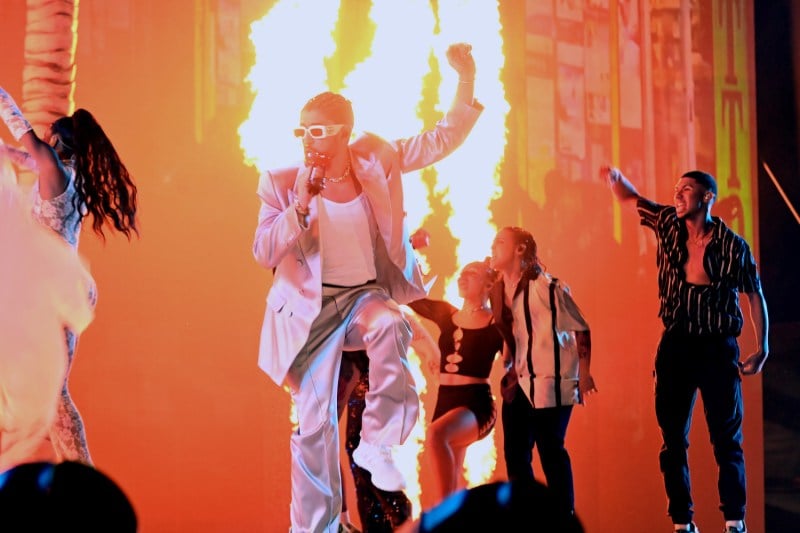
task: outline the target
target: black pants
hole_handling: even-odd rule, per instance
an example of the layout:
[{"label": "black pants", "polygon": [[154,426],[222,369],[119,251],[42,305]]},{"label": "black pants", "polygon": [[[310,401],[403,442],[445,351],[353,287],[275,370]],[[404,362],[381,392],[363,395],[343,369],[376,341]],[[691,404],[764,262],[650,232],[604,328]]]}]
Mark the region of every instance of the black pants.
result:
[{"label": "black pants", "polygon": [[719,468],[718,487],[722,511],[726,520],[739,520],[744,518],[746,498],[745,468],[742,447],[742,428],[743,406],[741,391],[741,380],[738,369],[739,349],[735,337],[721,336],[691,336],[679,333],[665,332],[660,342],[655,363],[655,410],[663,441],[660,456],[660,467],[663,474],[668,501],[668,512],[674,523],[689,523],[693,515],[689,469],[687,459],[688,437],[697,389],[702,396],[705,416],[716,462]]},{"label": "black pants", "polygon": [[572,405],[548,408],[533,408],[521,387],[517,386],[512,402],[503,401],[502,416],[504,436],[504,452],[508,478],[512,481],[534,481],[532,465],[532,456],[533,446],[537,447],[547,485],[557,503],[559,513],[569,515],[574,513],[574,490],[570,458],[564,444],[566,432],[572,409]]}]

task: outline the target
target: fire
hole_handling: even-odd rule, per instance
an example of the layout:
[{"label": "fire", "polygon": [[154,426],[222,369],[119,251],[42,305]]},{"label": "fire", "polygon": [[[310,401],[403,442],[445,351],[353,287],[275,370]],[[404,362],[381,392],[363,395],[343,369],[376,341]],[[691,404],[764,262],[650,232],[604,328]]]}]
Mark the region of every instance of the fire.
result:
[{"label": "fire", "polygon": [[283,165],[301,157],[300,145],[290,132],[297,124],[300,110],[308,98],[327,89],[326,84],[327,75],[324,61],[334,53],[336,46],[331,34],[337,19],[338,5],[333,2],[303,2],[284,0],[277,2],[265,17],[251,24],[250,38],[255,48],[255,63],[246,79],[255,95],[249,116],[239,129],[240,141],[247,163],[252,164],[261,172],[271,167]]},{"label": "fire", "polygon": [[[510,107],[505,97],[505,90],[500,75],[504,65],[503,44],[499,12],[495,3],[476,0],[469,2],[439,2],[440,32],[438,43],[441,47],[452,42],[471,42],[477,67],[475,94],[486,106],[481,118],[460,149],[437,165],[436,192],[443,192],[452,207],[448,225],[453,236],[459,240],[456,252],[458,271],[468,262],[481,260],[489,254],[491,242],[498,230],[491,220],[490,201],[500,195],[499,168],[502,162],[506,143],[505,121]],[[496,467],[496,444],[492,434],[468,447],[465,462],[465,476],[469,487],[487,482]],[[452,69],[442,69],[443,80],[440,89],[441,101],[454,93],[457,80]],[[458,302],[456,275],[446,280],[445,296],[448,301]],[[480,19],[480,24],[470,23]]]},{"label": "fire", "polygon": [[[345,87],[342,92],[353,102],[357,125],[361,130],[374,132],[388,139],[401,138],[420,131],[424,128],[423,117],[419,116],[418,110],[424,87],[423,82],[430,69],[429,59],[431,52],[430,42],[423,38],[409,38],[409,28],[413,26],[415,35],[432,35],[436,23],[428,0],[373,2],[370,17],[375,26],[375,32],[371,47],[371,55],[354,69],[345,79]],[[404,195],[409,227],[412,231],[420,226],[430,210],[427,189],[418,171],[403,174]]]},{"label": "fire", "polygon": [[[494,3],[476,0],[470,2],[440,2],[441,32],[437,44],[444,46],[451,42],[464,41],[473,44],[472,52],[477,64],[475,94],[486,107],[479,121],[460,149],[435,166],[438,174],[436,191],[444,193],[452,208],[449,221],[450,233],[459,240],[456,253],[459,270],[466,263],[484,258],[489,254],[491,242],[496,232],[489,207],[492,199],[498,197],[501,192],[499,181],[499,167],[502,161],[506,142],[505,123],[509,108],[500,74],[504,65],[503,46],[498,8]],[[440,89],[441,101],[454,93],[457,80],[452,69],[442,69],[443,80]],[[459,300],[455,275],[447,280],[446,299],[452,302]]]},{"label": "fire", "polygon": [[[356,50],[362,59],[337,82],[331,75],[331,65],[343,65],[342,50],[358,40],[340,30],[341,42],[336,41],[341,5],[337,2],[278,0],[264,17],[250,25],[256,60],[247,78],[255,96],[250,114],[239,130],[245,160],[261,171],[300,159],[300,146],[291,134],[303,105],[310,96],[326,90],[337,90],[353,102],[357,131],[372,131],[390,140],[419,132],[431,121],[431,114],[448,108],[458,82],[444,55],[447,45],[454,42],[470,42],[477,65],[475,94],[486,107],[478,123],[462,147],[433,168],[434,185],[425,182],[417,171],[402,177],[409,230],[420,227],[431,210],[429,198],[433,194],[442,195],[452,208],[447,228],[458,241],[456,256],[458,270],[469,261],[484,259],[496,230],[489,207],[491,200],[501,194],[498,171],[506,143],[505,122],[509,109],[500,75],[504,62],[502,35],[497,3],[480,0],[449,2],[374,0],[369,8],[367,29],[374,29],[367,50]],[[415,516],[419,514],[419,458],[424,440],[424,425],[417,426],[406,444],[397,451],[397,459],[405,468],[409,483],[407,494],[412,501]],[[469,487],[488,481],[497,462],[493,435],[468,448],[465,473]],[[418,356],[411,349],[409,357],[421,393],[426,387]],[[459,302],[455,276],[445,281],[446,300]]]}]

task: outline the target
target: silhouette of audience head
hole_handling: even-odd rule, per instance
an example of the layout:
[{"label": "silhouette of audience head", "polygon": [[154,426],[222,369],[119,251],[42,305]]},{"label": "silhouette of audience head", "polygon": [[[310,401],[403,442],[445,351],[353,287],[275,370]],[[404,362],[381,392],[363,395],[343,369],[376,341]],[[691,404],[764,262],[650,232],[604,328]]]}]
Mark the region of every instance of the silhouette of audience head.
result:
[{"label": "silhouette of audience head", "polygon": [[117,533],[135,533],[137,529],[137,518],[131,503],[119,486],[106,475],[91,467],[75,462],[65,462],[58,464],[38,462],[22,464],[0,474],[0,514],[4,530],[15,531],[110,531]]},{"label": "silhouette of audience head", "polygon": [[433,508],[425,512],[413,523],[404,525],[398,532],[407,533],[451,533],[467,531],[521,531],[557,533],[584,533],[584,529],[576,515],[562,516],[557,513],[558,506],[546,486],[538,482],[519,481],[489,483],[455,493]]}]

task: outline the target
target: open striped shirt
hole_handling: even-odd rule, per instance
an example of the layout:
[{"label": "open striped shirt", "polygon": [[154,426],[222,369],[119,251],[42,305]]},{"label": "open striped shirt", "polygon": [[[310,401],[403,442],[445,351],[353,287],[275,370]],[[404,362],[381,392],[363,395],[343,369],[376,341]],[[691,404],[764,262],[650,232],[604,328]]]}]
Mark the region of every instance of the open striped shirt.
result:
[{"label": "open striped shirt", "polygon": [[719,334],[729,336],[738,336],[742,330],[743,318],[739,305],[739,292],[752,293],[761,290],[760,279],[754,258],[746,241],[730,229],[717,217],[712,217],[711,237],[706,247],[703,262],[704,268],[710,280],[710,285],[696,285],[686,281],[684,267],[688,258],[687,241],[688,235],[685,222],[677,217],[675,207],[657,204],[644,198],[637,201],[637,209],[641,218],[641,224],[653,230],[657,239],[657,259],[660,306],[659,314],[667,331],[676,331],[696,335]]},{"label": "open striped shirt", "polygon": [[589,325],[572,297],[566,284],[546,273],[532,274],[529,270],[520,278],[510,309],[504,302],[504,280],[498,281],[493,288],[490,297],[496,325],[514,357],[514,367],[517,380],[534,408],[558,407],[582,403],[579,387],[579,355],[575,332],[590,332]]}]

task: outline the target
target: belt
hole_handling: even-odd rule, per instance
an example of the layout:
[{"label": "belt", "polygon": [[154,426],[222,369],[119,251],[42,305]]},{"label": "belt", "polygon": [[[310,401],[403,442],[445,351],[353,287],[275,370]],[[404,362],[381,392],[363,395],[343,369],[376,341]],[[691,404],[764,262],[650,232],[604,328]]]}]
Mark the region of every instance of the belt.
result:
[{"label": "belt", "polygon": [[323,287],[341,289],[347,289],[360,287],[366,285],[375,283],[377,279],[371,279],[361,284],[353,286],[347,286],[325,283],[322,284]]}]

